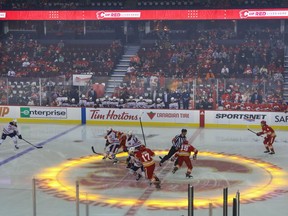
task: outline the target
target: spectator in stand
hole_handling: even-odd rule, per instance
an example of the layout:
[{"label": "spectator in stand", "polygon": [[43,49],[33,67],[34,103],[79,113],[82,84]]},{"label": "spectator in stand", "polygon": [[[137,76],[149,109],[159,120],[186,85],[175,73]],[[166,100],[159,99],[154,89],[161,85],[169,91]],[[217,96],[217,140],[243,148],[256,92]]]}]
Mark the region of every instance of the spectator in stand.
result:
[{"label": "spectator in stand", "polygon": [[247,76],[253,75],[252,74],[252,69],[250,65],[251,64],[247,64],[246,68],[244,70],[243,74]]},{"label": "spectator in stand", "polygon": [[225,64],[221,70],[221,77],[226,78],[230,77],[229,76],[229,69]]},{"label": "spectator in stand", "polygon": [[258,104],[262,104],[263,100],[263,98],[261,94],[260,94],[256,91],[252,94],[250,102],[254,104],[257,103]]},{"label": "spectator in stand", "polygon": [[11,68],[8,72],[7,76],[10,77],[15,77],[16,75],[15,71],[12,69]]},{"label": "spectator in stand", "polygon": [[133,67],[131,63],[127,69],[127,73],[129,76],[131,72],[132,73],[135,72],[135,68],[134,65]]},{"label": "spectator in stand", "polygon": [[[215,76],[211,69],[209,69],[209,70],[206,74],[205,80],[206,78],[206,80],[215,79]],[[228,71],[228,73],[229,73],[229,72]]]}]

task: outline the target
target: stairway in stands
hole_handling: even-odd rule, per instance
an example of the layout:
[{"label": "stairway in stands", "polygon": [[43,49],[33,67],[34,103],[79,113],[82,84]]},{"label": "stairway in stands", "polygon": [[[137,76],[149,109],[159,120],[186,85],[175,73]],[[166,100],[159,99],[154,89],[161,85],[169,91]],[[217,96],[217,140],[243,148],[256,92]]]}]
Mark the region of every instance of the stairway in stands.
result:
[{"label": "stairway in stands", "polygon": [[126,47],[125,45],[125,50],[123,55],[119,62],[116,66],[111,75],[106,87],[106,94],[110,96],[113,94],[115,87],[117,87],[122,83],[126,73],[127,73],[127,69],[129,65],[130,59],[132,56],[136,55],[138,51],[140,48],[140,46],[132,45],[127,45]]},{"label": "stairway in stands", "polygon": [[284,75],[283,73],[284,77],[283,90],[283,98],[286,103],[288,103],[288,50],[286,47],[284,55]]}]

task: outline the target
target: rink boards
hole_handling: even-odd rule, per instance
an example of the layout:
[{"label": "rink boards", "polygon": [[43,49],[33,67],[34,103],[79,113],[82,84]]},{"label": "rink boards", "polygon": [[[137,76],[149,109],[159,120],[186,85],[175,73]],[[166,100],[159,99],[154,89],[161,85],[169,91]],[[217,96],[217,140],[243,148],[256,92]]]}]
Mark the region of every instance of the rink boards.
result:
[{"label": "rink boards", "polygon": [[28,123],[78,124],[101,125],[139,126],[141,124],[146,126],[165,127],[174,127],[178,126],[193,127],[218,128],[259,128],[261,120],[265,120],[270,125],[275,127],[275,129],[287,129],[288,114],[281,112],[264,112],[242,111],[224,111],[190,110],[178,110],[156,109],[132,109],[98,108],[72,107],[57,107],[13,106],[0,106],[0,122],[6,122],[16,118],[19,122]]}]

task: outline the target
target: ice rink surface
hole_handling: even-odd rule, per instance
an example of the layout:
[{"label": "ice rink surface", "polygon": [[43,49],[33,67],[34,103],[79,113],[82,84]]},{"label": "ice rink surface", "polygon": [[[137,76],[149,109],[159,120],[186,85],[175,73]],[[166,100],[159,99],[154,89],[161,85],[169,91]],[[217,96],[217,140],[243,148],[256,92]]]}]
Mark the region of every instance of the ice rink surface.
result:
[{"label": "ice rink surface", "polygon": [[[33,208],[32,179],[36,179],[36,211],[38,216],[69,216],[76,215],[75,193],[76,181],[79,182],[81,204],[79,209],[80,215],[126,216],[131,215],[148,216],[174,216],[187,215],[187,189],[189,183],[194,189],[195,216],[207,216],[209,203],[213,204],[213,215],[223,215],[222,204],[223,188],[228,187],[230,204],[239,189],[241,200],[240,215],[247,216],[259,215],[264,216],[283,216],[288,215],[288,139],[286,131],[276,131],[277,137],[274,146],[276,155],[269,155],[264,153],[263,138],[257,136],[247,130],[209,129],[188,128],[187,136],[192,144],[199,150],[198,159],[193,164],[192,179],[185,179],[186,165],[172,175],[173,162],[167,161],[163,166],[159,168],[159,155],[165,155],[165,150],[169,150],[171,146],[171,140],[175,135],[180,133],[182,127],[174,128],[144,127],[145,140],[148,147],[155,151],[157,155],[154,159],[157,163],[155,171],[162,181],[162,188],[158,190],[151,186],[143,179],[136,181],[134,176],[129,173],[125,164],[126,154],[118,154],[120,163],[115,165],[110,161],[92,153],[91,146],[98,152],[104,152],[104,135],[108,126],[74,125],[28,124],[18,124],[23,138],[38,146],[43,146],[43,149],[37,149],[23,141],[19,140],[20,149],[15,152],[12,140],[8,137],[0,147],[0,216],[28,216],[33,215]],[[123,127],[110,125],[115,129],[127,132],[131,130],[143,141],[141,127]],[[229,205],[228,214],[232,216],[232,209]],[[0,123],[1,132],[4,124]]]}]

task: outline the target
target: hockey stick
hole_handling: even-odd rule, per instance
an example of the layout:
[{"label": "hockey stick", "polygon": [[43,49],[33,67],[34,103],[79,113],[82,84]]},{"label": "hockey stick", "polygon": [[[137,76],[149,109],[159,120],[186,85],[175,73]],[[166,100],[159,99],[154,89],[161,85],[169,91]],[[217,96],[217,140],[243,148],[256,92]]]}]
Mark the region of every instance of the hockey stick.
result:
[{"label": "hockey stick", "polygon": [[139,119],[140,119],[140,124],[142,133],[145,146],[147,146],[146,143],[145,136],[142,123],[142,120],[141,120],[143,112],[142,111]]},{"label": "hockey stick", "polygon": [[[253,133],[257,135],[258,137],[257,133],[249,128],[246,129]],[[259,137],[264,137],[262,135]]]},{"label": "hockey stick", "polygon": [[[97,155],[101,155],[104,156],[104,154],[103,153],[99,153],[95,151],[94,146],[91,146],[92,152]],[[121,152],[117,152],[116,155],[121,153],[124,151],[119,151]]]},{"label": "hockey stick", "polygon": [[102,155],[103,157],[103,154],[101,153],[96,152],[94,148],[94,146],[91,147],[93,153],[97,155]]},{"label": "hockey stick", "polygon": [[249,128],[246,129],[253,133],[257,135],[257,133]]},{"label": "hockey stick", "polygon": [[43,148],[42,146],[38,146],[34,145],[28,141],[23,138],[21,139],[30,145],[38,149]]}]

